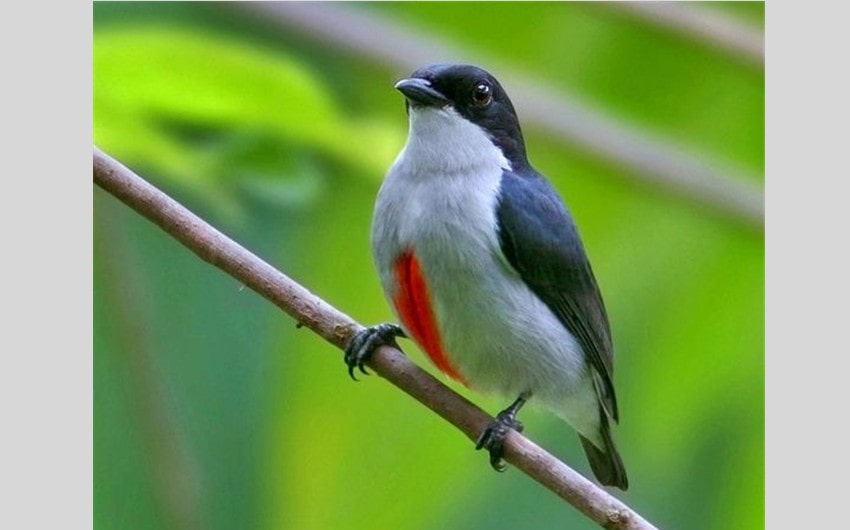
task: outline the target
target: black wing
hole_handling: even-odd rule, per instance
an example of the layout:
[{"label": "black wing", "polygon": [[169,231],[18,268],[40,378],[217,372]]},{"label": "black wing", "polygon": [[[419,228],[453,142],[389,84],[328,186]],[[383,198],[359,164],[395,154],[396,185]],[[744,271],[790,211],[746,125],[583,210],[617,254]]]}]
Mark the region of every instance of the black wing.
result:
[{"label": "black wing", "polygon": [[551,310],[578,340],[594,370],[594,380],[598,396],[608,415],[617,421],[618,413],[612,378],[613,370],[613,351],[607,314],[595,279],[575,225],[568,211],[551,185],[531,169],[521,175],[506,171],[502,178],[497,212],[500,246],[506,258],[532,290]]}]

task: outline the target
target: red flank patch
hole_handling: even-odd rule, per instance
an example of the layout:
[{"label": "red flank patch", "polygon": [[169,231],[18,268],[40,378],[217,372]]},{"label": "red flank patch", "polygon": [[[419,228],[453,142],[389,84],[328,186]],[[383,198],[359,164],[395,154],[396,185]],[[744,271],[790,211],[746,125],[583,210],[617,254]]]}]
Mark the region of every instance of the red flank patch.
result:
[{"label": "red flank patch", "polygon": [[450,377],[466,385],[466,381],[449,359],[443,348],[434,313],[431,307],[428,286],[423,276],[418,261],[412,252],[407,252],[398,257],[395,263],[395,272],[399,286],[394,298],[394,303],[402,321],[414,340],[426,353],[437,368]]}]

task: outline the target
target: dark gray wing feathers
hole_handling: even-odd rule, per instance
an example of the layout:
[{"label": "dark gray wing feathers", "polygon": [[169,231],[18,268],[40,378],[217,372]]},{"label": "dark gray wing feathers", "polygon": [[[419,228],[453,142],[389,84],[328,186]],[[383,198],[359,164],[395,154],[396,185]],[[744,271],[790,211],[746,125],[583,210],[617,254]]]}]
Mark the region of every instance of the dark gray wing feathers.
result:
[{"label": "dark gray wing feathers", "polygon": [[567,209],[548,182],[532,170],[522,176],[506,171],[502,178],[497,213],[500,246],[504,255],[530,288],[553,312],[579,342],[594,370],[594,382],[601,404],[612,419],[617,422],[618,412],[612,379],[613,369],[613,352],[607,315],[598,287],[574,223]]}]

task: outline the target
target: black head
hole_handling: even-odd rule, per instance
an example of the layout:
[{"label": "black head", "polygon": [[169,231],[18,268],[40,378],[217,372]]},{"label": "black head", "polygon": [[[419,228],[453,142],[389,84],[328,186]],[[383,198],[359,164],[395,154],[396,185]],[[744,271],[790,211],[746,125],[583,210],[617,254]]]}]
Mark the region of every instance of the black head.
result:
[{"label": "black head", "polygon": [[410,78],[399,81],[395,87],[406,96],[408,106],[417,107],[451,107],[459,114],[489,133],[494,143],[501,148],[505,156],[515,168],[527,165],[524,143],[519,123],[513,106],[507,94],[497,80],[485,70],[471,65],[453,65],[439,64],[422,68],[414,72]]}]

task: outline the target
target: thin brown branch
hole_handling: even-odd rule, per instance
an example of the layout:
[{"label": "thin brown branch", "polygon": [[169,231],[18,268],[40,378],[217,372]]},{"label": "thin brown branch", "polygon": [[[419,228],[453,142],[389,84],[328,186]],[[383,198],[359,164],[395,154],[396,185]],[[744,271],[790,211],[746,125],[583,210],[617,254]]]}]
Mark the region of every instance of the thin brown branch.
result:
[{"label": "thin brown branch", "polygon": [[[120,237],[123,227],[105,223],[96,216],[96,251],[110,259],[100,259],[108,291],[106,303],[117,307],[111,316],[121,351],[115,353],[122,369],[121,378],[126,381],[131,397],[128,403],[140,428],[142,442],[150,458],[145,468],[156,485],[156,499],[169,528],[185,530],[203,530],[209,527],[201,509],[201,478],[197,472],[197,461],[185,445],[186,434],[182,429],[171,407],[167,406],[165,391],[154,358],[150,330],[146,324],[150,322],[149,307],[145,303],[143,279],[138,273],[133,247]],[[110,206],[119,209],[118,203]]]},{"label": "thin brown branch", "polygon": [[695,3],[690,4],[673,2],[601,2],[594,7],[617,10],[640,19],[648,23],[678,34],[707,46],[721,50],[763,71],[765,56],[764,33],[714,9]]},{"label": "thin brown branch", "polygon": [[566,144],[576,145],[600,160],[624,170],[623,178],[707,209],[759,232],[764,231],[764,194],[760,175],[744,174],[718,163],[709,163],[704,155],[695,156],[675,142],[638,129],[588,106],[562,89],[549,86],[531,76],[500,65],[480,54],[452,47],[398,20],[385,18],[372,11],[354,8],[338,3],[303,2],[238,2],[223,4],[223,8],[240,10],[262,18],[263,23],[275,24],[343,53],[360,57],[386,65],[404,75],[424,65],[439,62],[466,62],[485,65],[507,86],[518,112],[529,124],[540,128]]},{"label": "thin brown branch", "polygon": [[[279,307],[297,321],[341,349],[362,326],[318,297],[217,230],[137,175],[95,147],[93,158],[94,182],[164,230],[203,259],[226,272]],[[571,504],[596,523],[607,529],[649,530],[655,528],[632,509],[597,486],[519,433],[510,432],[505,443],[505,460]],[[375,351],[368,364],[372,370],[432,410],[459,429],[471,440],[475,440],[492,418],[482,410],[443,384],[411,361],[398,349],[382,347]]]}]

